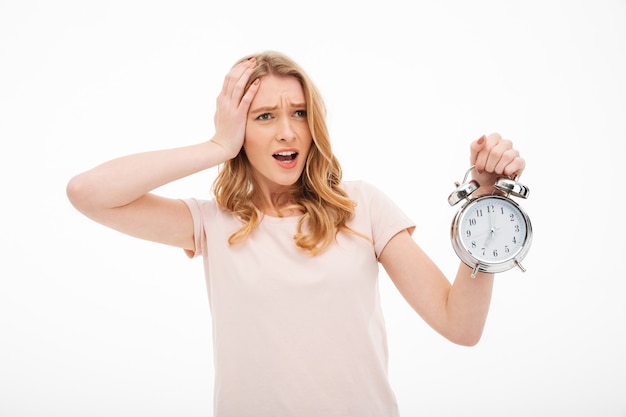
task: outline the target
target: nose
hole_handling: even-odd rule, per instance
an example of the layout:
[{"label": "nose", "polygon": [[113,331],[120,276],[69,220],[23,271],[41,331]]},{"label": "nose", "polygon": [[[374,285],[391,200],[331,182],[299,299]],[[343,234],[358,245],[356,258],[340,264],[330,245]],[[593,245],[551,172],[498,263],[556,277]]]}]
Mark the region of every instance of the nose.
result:
[{"label": "nose", "polygon": [[276,139],[280,141],[286,141],[284,142],[292,141],[296,138],[296,134],[295,130],[292,125],[293,121],[288,117],[286,116],[281,118],[280,122],[278,123],[278,127]]}]

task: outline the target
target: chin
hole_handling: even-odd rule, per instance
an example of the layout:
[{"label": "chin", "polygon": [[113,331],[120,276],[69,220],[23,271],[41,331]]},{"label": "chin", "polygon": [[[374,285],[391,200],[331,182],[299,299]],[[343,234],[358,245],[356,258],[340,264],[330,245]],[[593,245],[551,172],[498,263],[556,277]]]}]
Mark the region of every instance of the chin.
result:
[{"label": "chin", "polygon": [[301,172],[297,175],[281,175],[274,178],[274,182],[278,185],[281,186],[285,186],[289,187],[294,185],[297,184],[301,176]]},{"label": "chin", "polygon": [[290,187],[298,183],[299,177],[292,180],[284,180],[276,182],[277,185],[281,186]]}]

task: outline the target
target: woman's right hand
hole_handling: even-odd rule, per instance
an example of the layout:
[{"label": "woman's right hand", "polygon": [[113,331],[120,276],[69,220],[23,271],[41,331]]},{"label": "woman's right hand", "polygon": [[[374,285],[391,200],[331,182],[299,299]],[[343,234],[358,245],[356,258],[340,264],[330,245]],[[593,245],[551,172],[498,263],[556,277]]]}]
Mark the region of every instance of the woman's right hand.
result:
[{"label": "woman's right hand", "polygon": [[251,103],[259,87],[260,80],[256,79],[244,94],[245,87],[256,66],[256,60],[252,58],[238,64],[232,68],[226,76],[222,89],[217,99],[216,113],[214,117],[215,133],[211,141],[223,148],[228,158],[233,159],[239,152],[244,143],[247,114]]},{"label": "woman's right hand", "polygon": [[124,233],[140,238],[192,250],[194,249],[194,228],[189,210],[183,200],[157,196],[151,192],[161,186],[217,165],[236,156],[243,145],[248,110],[260,84],[257,79],[244,95],[245,86],[256,66],[255,60],[248,60],[235,66],[227,75],[221,92],[218,98],[215,119],[216,132],[212,140],[188,146],[138,153],[113,159],[75,176],[67,183],[67,196],[77,209],[91,219]]}]

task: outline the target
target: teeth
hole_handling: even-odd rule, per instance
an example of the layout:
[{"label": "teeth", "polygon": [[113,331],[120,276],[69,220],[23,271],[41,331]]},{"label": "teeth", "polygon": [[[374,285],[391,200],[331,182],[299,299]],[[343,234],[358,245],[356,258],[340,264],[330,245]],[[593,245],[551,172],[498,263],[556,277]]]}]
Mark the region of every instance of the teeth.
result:
[{"label": "teeth", "polygon": [[296,152],[280,152],[273,155],[287,156],[291,156],[296,154]]}]

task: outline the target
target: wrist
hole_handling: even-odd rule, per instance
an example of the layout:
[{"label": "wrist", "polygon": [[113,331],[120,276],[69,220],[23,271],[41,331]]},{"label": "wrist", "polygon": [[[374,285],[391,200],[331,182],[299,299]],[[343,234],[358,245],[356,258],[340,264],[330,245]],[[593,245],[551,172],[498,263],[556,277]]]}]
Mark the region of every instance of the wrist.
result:
[{"label": "wrist", "polygon": [[224,143],[224,141],[216,137],[214,137],[207,142],[206,143],[208,148],[207,151],[218,164],[220,164],[236,157],[238,154],[241,148],[235,149],[227,143]]},{"label": "wrist", "polygon": [[228,141],[216,136],[215,136],[208,141],[210,147],[212,147],[211,152],[213,154],[219,158],[221,163],[225,162],[236,157],[239,153],[241,149],[241,146],[237,147],[234,146]]}]

